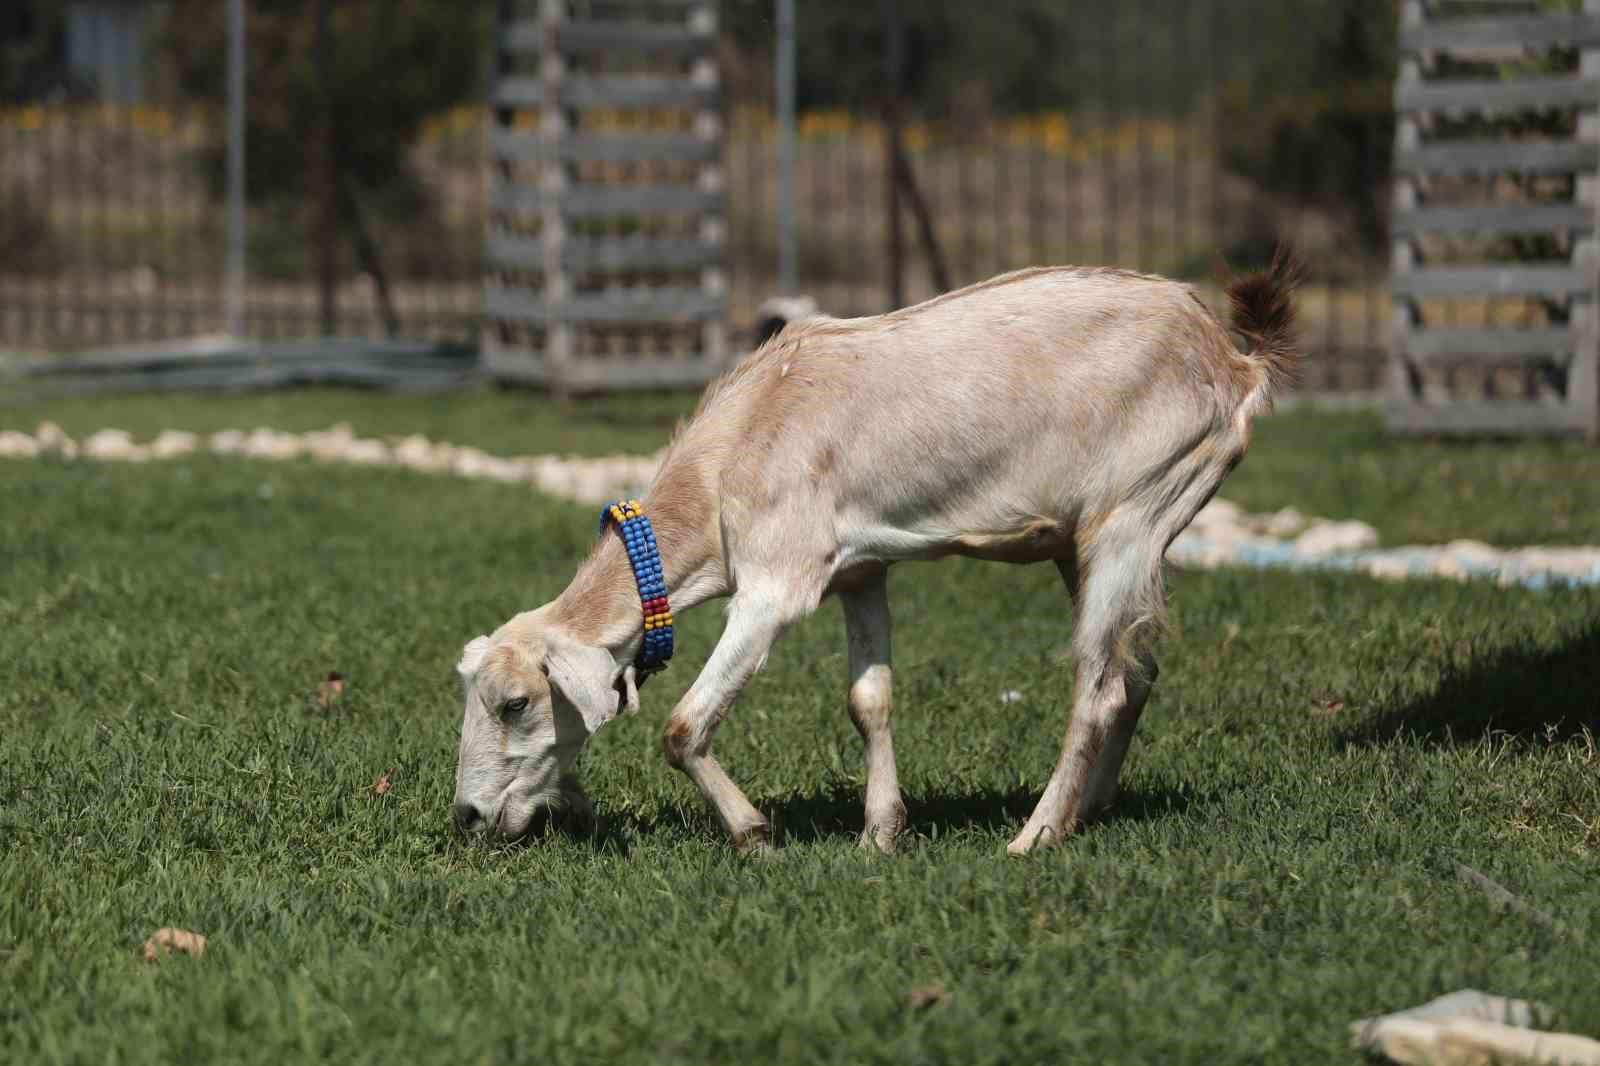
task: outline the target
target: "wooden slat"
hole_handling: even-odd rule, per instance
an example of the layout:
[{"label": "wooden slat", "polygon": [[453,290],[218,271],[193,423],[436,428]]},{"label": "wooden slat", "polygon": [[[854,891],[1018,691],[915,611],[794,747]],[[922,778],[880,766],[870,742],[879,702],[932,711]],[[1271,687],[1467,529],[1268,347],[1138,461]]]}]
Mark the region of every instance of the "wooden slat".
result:
[{"label": "wooden slat", "polygon": [[1535,204],[1520,203],[1462,207],[1430,207],[1395,213],[1392,222],[1392,232],[1400,234],[1447,233],[1494,234],[1519,233],[1545,233],[1570,230],[1585,231],[1595,229],[1594,209],[1586,205],[1566,203],[1554,204]]},{"label": "wooden slat", "polygon": [[1565,266],[1506,266],[1474,265],[1432,267],[1397,273],[1391,276],[1391,291],[1396,296],[1416,298],[1480,295],[1525,296],[1554,296],[1580,294],[1593,290],[1594,279],[1588,272]]},{"label": "wooden slat", "polygon": [[658,55],[691,56],[709,52],[716,41],[712,35],[695,31],[683,23],[660,23],[605,20],[569,20],[559,24],[557,37],[560,50],[571,53],[600,53],[613,54],[619,51],[640,51]]},{"label": "wooden slat", "polygon": [[1460,176],[1474,174],[1516,173],[1528,175],[1563,174],[1596,168],[1600,163],[1600,145],[1576,142],[1446,142],[1429,144],[1417,149],[1397,153],[1395,168],[1397,172],[1445,176]]},{"label": "wooden slat", "polygon": [[[613,53],[621,51],[645,52],[662,56],[691,56],[709,52],[715,44],[714,36],[692,30],[685,24],[600,20],[570,20],[556,24],[556,39],[559,50],[568,54]],[[511,23],[503,38],[503,47],[510,52],[540,51],[545,47],[545,27],[533,19]]]},{"label": "wooden slat", "polygon": [[[668,185],[613,186],[575,186],[560,193],[558,199],[562,215],[573,218],[616,216],[697,214],[721,210],[722,193],[709,192],[689,183]],[[494,210],[513,213],[530,213],[538,211],[543,205],[545,194],[535,187],[518,184],[505,184],[497,181],[491,191],[491,204]]]},{"label": "wooden slat", "polygon": [[491,284],[486,286],[486,312],[492,317],[537,324],[560,322],[600,324],[653,323],[687,323],[720,316],[725,309],[725,299],[707,294],[699,288],[658,288],[638,294],[626,293],[575,296],[556,306],[549,305],[534,292],[522,287]]},{"label": "wooden slat", "polygon": [[491,152],[495,158],[508,161],[557,161],[570,162],[593,161],[707,161],[715,159],[720,151],[717,141],[692,134],[671,133],[606,135],[588,134],[567,135],[553,140],[539,134],[496,129],[491,134]]},{"label": "wooden slat", "polygon": [[501,46],[504,50],[511,52],[528,52],[539,51],[544,48],[546,30],[545,26],[535,20],[523,20],[511,23],[504,31]]},{"label": "wooden slat", "polygon": [[1406,335],[1404,354],[1416,364],[1426,365],[1451,363],[1481,365],[1509,364],[1532,358],[1564,356],[1576,350],[1578,337],[1575,331],[1565,328],[1536,328],[1532,329],[1418,329]]},{"label": "wooden slat", "polygon": [[[638,76],[586,77],[575,76],[560,83],[557,98],[561,105],[571,107],[704,107],[716,101],[717,86],[699,84],[688,78]],[[533,77],[504,78],[495,88],[495,104],[501,107],[536,107],[545,105],[549,97],[543,80]]]},{"label": "wooden slat", "polygon": [[1528,78],[1505,81],[1473,80],[1401,81],[1397,84],[1395,98],[1397,110],[1406,111],[1443,110],[1514,110],[1600,104],[1600,80],[1591,79],[1555,77],[1551,78]]},{"label": "wooden slat", "polygon": [[1467,49],[1545,48],[1558,45],[1577,47],[1600,44],[1600,16],[1579,14],[1571,15],[1547,15],[1438,19],[1426,21],[1419,26],[1406,26],[1401,29],[1401,48],[1408,51]]},{"label": "wooden slat", "polygon": [[[566,269],[581,270],[689,269],[715,261],[720,255],[720,249],[709,243],[695,239],[661,238],[635,236],[614,238],[568,238],[561,247],[561,263]],[[540,238],[494,230],[488,235],[487,252],[490,262],[502,266],[540,268],[543,264],[544,245]]]},{"label": "wooden slat", "polygon": [[1586,409],[1567,404],[1508,401],[1498,402],[1459,402],[1440,405],[1392,402],[1386,404],[1386,420],[1391,432],[1416,435],[1496,434],[1571,437],[1592,433],[1600,416],[1600,409]]}]

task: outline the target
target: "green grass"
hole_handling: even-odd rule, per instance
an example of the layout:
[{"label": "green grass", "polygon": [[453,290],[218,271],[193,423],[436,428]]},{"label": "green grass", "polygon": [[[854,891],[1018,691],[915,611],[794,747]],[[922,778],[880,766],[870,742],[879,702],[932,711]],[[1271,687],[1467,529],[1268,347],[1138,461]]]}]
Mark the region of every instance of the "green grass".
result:
[{"label": "green grass", "polygon": [[167,427],[203,432],[264,426],[294,432],[325,429],[338,422],[348,422],[357,434],[368,436],[420,433],[433,439],[474,446],[501,455],[540,453],[600,455],[622,452],[648,452],[666,443],[678,419],[691,413],[697,396],[682,394],[649,394],[624,398],[582,398],[560,401],[534,391],[483,389],[440,394],[379,394],[332,388],[226,394],[150,393],[64,397],[33,393],[0,404],[0,428],[32,432],[42,420],[56,421],[67,433],[80,437],[106,427],[122,428],[143,441]]},{"label": "green grass", "polygon": [[[861,750],[844,709],[845,646],[834,605],[786,638],[717,737],[718,755],[783,832],[782,861],[752,865],[731,854],[693,790],[659,756],[659,727],[715,641],[720,612],[707,608],[682,619],[680,663],[644,691],[645,713],[607,726],[585,754],[580,772],[606,823],[598,837],[505,849],[461,840],[447,824],[459,711],[452,665],[463,641],[559,590],[593,536],[593,514],[501,486],[416,475],[197,459],[133,468],[52,462],[0,462],[0,1062],[503,1062],[1350,1062],[1344,1023],[1466,986],[1546,1000],[1572,1028],[1600,1035],[1592,946],[1600,935],[1600,594],[1239,572],[1177,573],[1160,679],[1133,749],[1116,815],[1047,855],[1019,862],[1001,854],[1052,768],[1069,688],[1067,601],[1052,570],[953,562],[896,571],[897,747],[915,836],[893,860],[859,853]],[[479,397],[466,404],[316,394],[296,397],[79,403],[49,411],[70,428],[353,423],[364,432],[427,431],[516,452],[658,442],[671,423],[605,432],[618,407],[579,408],[568,426],[532,397]],[[1232,494],[1255,507],[1285,478],[1280,502],[1336,512],[1341,495],[1404,529],[1401,503],[1317,449],[1382,450],[1361,419],[1291,417],[1267,425]],[[1588,935],[1586,948],[1457,884],[1454,863],[1468,863]],[[209,935],[207,956],[146,966],[138,946],[163,924]],[[1486,518],[1441,493],[1421,529]],[[1462,460],[1452,478],[1487,497],[1499,474]],[[311,695],[332,668],[350,680],[331,711]],[[919,1009],[909,997],[936,984],[945,996]],[[1427,463],[1388,444],[1391,468]],[[371,788],[392,767],[392,791]]]}]

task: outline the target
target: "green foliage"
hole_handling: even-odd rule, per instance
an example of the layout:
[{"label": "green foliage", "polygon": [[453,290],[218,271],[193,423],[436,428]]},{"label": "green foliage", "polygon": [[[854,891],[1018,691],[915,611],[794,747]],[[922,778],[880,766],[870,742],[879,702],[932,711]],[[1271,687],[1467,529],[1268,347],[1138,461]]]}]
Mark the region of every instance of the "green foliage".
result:
[{"label": "green foliage", "polygon": [[[903,87],[906,100],[921,115],[944,118],[961,111],[1004,114],[1065,106],[1073,97],[1076,74],[1060,61],[1078,15],[1054,0],[1013,0],[1005,5],[1001,17],[975,17],[972,5],[962,0],[899,1],[904,31]],[[887,90],[885,5],[847,0],[816,0],[796,5],[797,105],[800,109],[875,111],[882,105]],[[759,57],[762,70],[770,69],[774,31],[770,2],[739,0],[726,6],[723,24],[743,55]]]},{"label": "green foliage", "polygon": [[20,103],[58,95],[69,87],[63,68],[65,6],[63,0],[10,0],[0,11],[0,103]]},{"label": "green foliage", "polygon": [[[328,94],[324,97],[318,74],[315,44],[315,0],[253,0],[249,10],[248,188],[255,199],[308,198],[313,177],[308,153],[326,116],[333,122],[339,168],[364,190],[411,197],[411,211],[422,209],[421,190],[408,173],[405,157],[426,117],[457,104],[482,100],[484,65],[492,8],[481,0],[328,0]],[[173,0],[162,46],[181,93],[222,101],[226,64],[226,6],[210,0]]]},{"label": "green foliage", "polygon": [[1289,203],[1317,207],[1349,222],[1360,245],[1374,251],[1384,242],[1388,183],[1394,133],[1392,97],[1397,61],[1397,12],[1394,0],[1325,0],[1282,6],[1278,13],[1264,12],[1261,30],[1269,40],[1283,40],[1286,47],[1264,50],[1256,64],[1222,83],[1224,163]]},{"label": "green foliage", "polygon": [[[782,861],[749,865],[732,856],[696,795],[659,755],[660,723],[708,653],[721,621],[714,607],[683,617],[681,662],[644,691],[645,712],[606,727],[580,769],[608,825],[599,837],[498,850],[458,839],[448,822],[459,706],[451,665],[464,639],[557,591],[592,542],[594,513],[503,486],[399,473],[197,459],[141,467],[12,461],[0,469],[0,988],[0,1059],[31,1064],[176,1061],[393,1063],[564,1062],[1350,1062],[1345,1022],[1468,986],[1543,999],[1574,1029],[1600,1033],[1600,994],[1586,950],[1458,885],[1452,864],[1469,863],[1595,938],[1600,754],[1583,731],[1600,681],[1600,595],[1234,572],[1177,576],[1172,631],[1114,816],[1050,854],[1020,862],[1001,853],[1055,763],[1070,679],[1066,598],[1052,570],[952,561],[896,572],[897,746],[915,836],[893,861],[859,853],[861,748],[844,710],[845,644],[831,605],[786,637],[717,737],[718,756],[785,829]],[[525,394],[424,401],[344,394],[306,397],[318,418],[341,409],[365,433],[429,431],[508,450],[583,448]],[[1306,434],[1266,432],[1249,461],[1302,475],[1276,481],[1279,503],[1295,502],[1347,419],[1308,419]],[[244,397],[169,408],[168,423],[277,421],[297,400]],[[580,406],[574,421],[631,450],[659,442],[669,427],[629,428],[635,400]],[[207,956],[146,966],[138,945],[163,924],[208,934]],[[83,401],[0,414],[146,425],[159,406],[131,403],[126,419]],[[1496,485],[1478,480],[1482,497],[1428,509],[1439,524],[1468,523]],[[342,700],[325,710],[311,695],[329,668],[348,677]]]}]

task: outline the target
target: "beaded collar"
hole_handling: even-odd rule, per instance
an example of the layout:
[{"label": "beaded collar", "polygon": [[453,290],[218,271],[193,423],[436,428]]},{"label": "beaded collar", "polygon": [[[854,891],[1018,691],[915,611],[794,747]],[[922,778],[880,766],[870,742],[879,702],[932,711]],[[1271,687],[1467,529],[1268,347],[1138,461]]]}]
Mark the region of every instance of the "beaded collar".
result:
[{"label": "beaded collar", "polygon": [[614,526],[623,540],[636,581],[643,610],[643,642],[635,662],[635,668],[642,673],[651,673],[665,669],[674,651],[673,623],[661,558],[650,521],[644,514],[639,500],[618,500],[601,511],[599,534],[602,538],[609,527]]}]

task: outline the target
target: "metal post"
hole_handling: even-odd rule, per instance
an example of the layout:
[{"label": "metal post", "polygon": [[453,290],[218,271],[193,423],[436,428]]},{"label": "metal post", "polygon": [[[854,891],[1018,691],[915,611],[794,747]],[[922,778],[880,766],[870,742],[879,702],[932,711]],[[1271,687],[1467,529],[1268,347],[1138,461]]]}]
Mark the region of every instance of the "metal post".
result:
[{"label": "metal post", "polygon": [[897,0],[883,0],[884,22],[887,39],[886,60],[887,88],[884,112],[887,233],[887,280],[888,310],[899,308],[905,303],[903,279],[903,250],[897,165],[901,155],[900,104],[903,63],[903,26]]},{"label": "metal post", "polygon": [[317,256],[320,331],[323,336],[332,336],[338,332],[338,306],[336,244],[339,226],[336,184],[338,179],[335,155],[336,147],[330,49],[329,9],[333,0],[314,0],[313,55],[316,73],[318,118],[314,135],[316,143],[312,151],[317,201],[314,226]]},{"label": "metal post", "polygon": [[778,280],[780,294],[787,296],[795,295],[798,286],[795,223],[795,94],[796,72],[794,0],[776,0],[777,18],[777,72],[779,196],[778,210],[779,230]]},{"label": "metal post", "polygon": [[228,121],[227,168],[227,241],[225,271],[225,301],[226,331],[230,338],[240,337],[243,332],[246,227],[245,210],[245,80],[246,56],[244,0],[229,0],[228,90],[227,95]]}]

